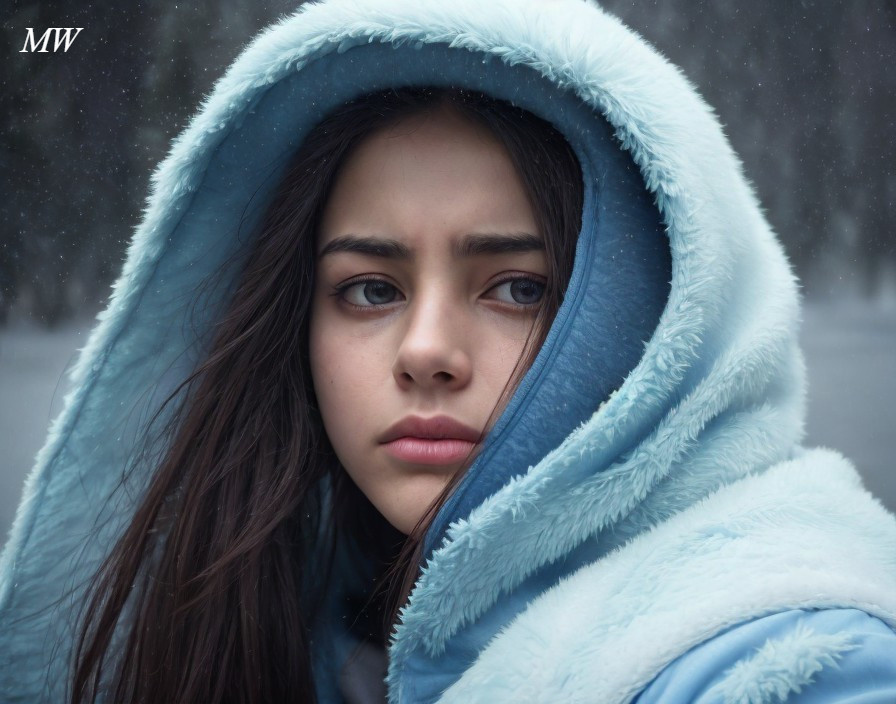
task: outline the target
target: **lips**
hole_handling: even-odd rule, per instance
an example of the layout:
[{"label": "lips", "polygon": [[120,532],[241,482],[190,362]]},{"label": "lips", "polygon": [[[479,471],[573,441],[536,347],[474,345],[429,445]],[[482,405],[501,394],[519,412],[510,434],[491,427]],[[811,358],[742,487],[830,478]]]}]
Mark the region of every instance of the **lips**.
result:
[{"label": "lips", "polygon": [[387,452],[397,459],[413,463],[434,465],[452,463],[463,459],[469,455],[481,438],[480,432],[448,416],[438,416],[428,419],[412,416],[403,419],[389,428],[379,440]]},{"label": "lips", "polygon": [[443,439],[452,439],[475,443],[480,441],[480,432],[448,416],[438,416],[427,419],[415,416],[410,416],[403,419],[389,428],[380,439],[380,443],[387,443],[403,437],[408,437],[438,440]]}]

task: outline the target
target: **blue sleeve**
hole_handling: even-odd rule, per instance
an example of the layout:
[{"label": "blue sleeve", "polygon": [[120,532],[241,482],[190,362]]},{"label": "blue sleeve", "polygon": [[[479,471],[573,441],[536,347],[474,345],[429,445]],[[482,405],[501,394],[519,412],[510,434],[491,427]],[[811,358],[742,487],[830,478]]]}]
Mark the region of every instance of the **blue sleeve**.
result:
[{"label": "blue sleeve", "polygon": [[730,629],[692,649],[666,667],[635,700],[636,704],[713,704],[783,702],[790,704],[891,704],[896,701],[896,632],[878,619],[855,609],[833,609],[815,611],[793,610],[754,620]]}]

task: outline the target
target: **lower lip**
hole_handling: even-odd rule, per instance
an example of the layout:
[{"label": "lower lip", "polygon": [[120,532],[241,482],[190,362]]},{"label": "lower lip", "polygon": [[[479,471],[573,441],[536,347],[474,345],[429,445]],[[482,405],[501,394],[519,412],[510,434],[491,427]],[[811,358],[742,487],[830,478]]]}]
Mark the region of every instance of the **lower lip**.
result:
[{"label": "lower lip", "polygon": [[440,439],[433,439],[410,437],[402,437],[384,444],[386,451],[399,460],[421,464],[438,465],[452,463],[465,458],[475,446],[473,442],[450,438]]}]

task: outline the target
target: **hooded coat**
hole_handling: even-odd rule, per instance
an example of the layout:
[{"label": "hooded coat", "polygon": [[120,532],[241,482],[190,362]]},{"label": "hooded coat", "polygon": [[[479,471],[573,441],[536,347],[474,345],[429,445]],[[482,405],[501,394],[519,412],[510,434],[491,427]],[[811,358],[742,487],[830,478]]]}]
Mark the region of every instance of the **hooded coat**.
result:
[{"label": "hooded coat", "polygon": [[[117,492],[122,470],[147,417],[202,358],[193,331],[207,329],[224,306],[238,271],[231,258],[263,213],[282,170],[308,130],[331,110],[361,94],[401,84],[463,86],[512,102],[552,122],[569,140],[583,169],[585,204],[571,282],[544,345],[463,480],[427,531],[424,565],[389,646],[385,679],[353,658],[336,591],[320,621],[314,663],[318,695],[324,703],[386,696],[392,704],[424,702],[882,702],[896,698],[896,520],[863,489],[852,464],[832,450],[803,448],[805,369],[797,341],[801,305],[794,275],[714,114],[679,71],[615,18],[583,0],[331,0],[306,5],[256,38],[224,75],[153,176],[152,192],[110,300],[71,374],[72,389],[39,454],[0,564],[0,698],[7,702],[59,701],[73,640],[73,617],[90,576],[133,512],[139,492]],[[223,277],[198,313],[191,306],[201,281],[221,270]]]}]

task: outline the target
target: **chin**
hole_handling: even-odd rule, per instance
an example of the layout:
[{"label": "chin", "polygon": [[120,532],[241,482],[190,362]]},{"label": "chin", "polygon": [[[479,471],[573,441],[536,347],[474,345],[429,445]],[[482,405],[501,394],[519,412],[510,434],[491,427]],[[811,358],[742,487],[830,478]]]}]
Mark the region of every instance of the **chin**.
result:
[{"label": "chin", "polygon": [[410,535],[429,508],[440,496],[453,473],[418,472],[411,477],[402,477],[402,488],[376,497],[370,497],[375,507],[393,527],[406,535]]}]

